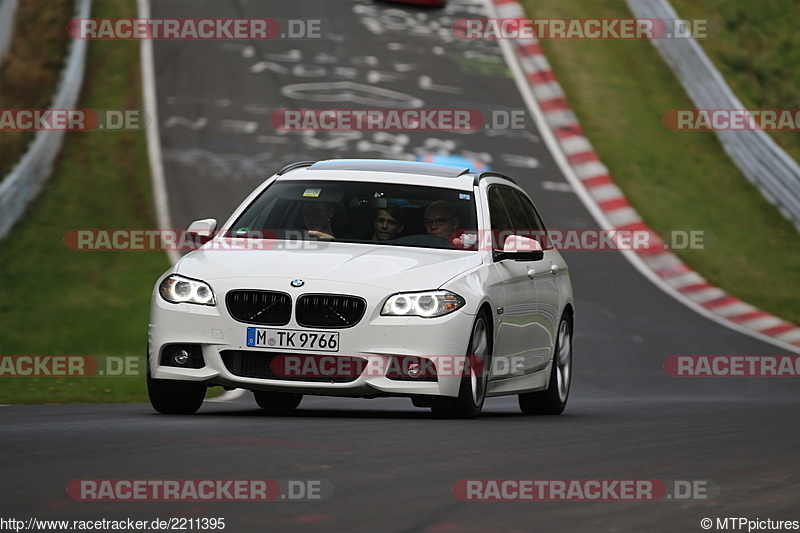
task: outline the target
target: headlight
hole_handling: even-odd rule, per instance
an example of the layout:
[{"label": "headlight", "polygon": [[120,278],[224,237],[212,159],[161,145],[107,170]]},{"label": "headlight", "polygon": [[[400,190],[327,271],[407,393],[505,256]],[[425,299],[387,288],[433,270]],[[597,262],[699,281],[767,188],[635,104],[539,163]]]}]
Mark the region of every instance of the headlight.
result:
[{"label": "headlight", "polygon": [[162,298],[171,303],[190,303],[213,306],[216,302],[213,291],[209,285],[201,281],[194,280],[177,275],[170,275],[162,281],[159,287],[159,292]]},{"label": "headlight", "polygon": [[442,316],[458,309],[465,304],[465,299],[451,292],[442,290],[414,293],[402,293],[393,295],[386,300],[380,315],[397,316],[418,316],[426,318]]}]

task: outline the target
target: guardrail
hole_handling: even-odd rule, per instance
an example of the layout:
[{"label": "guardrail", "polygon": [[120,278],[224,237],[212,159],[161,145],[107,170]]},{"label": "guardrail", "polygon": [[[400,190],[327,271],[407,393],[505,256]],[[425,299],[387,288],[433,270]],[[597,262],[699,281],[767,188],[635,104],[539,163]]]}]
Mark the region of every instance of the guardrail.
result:
[{"label": "guardrail", "polygon": [[[65,131],[38,131],[26,153],[0,184],[0,240],[6,236],[15,222],[21,217],[28,205],[36,196],[52,173],[54,161],[61,148]],[[87,40],[73,40],[70,44],[67,58],[56,93],[50,106],[51,109],[70,109],[76,106],[84,75]],[[76,0],[75,17],[86,18],[90,17],[91,0]]]},{"label": "guardrail", "polygon": [[[746,178],[800,230],[800,166],[764,131],[715,131],[727,154],[742,171]],[[650,40],[676,75],[698,109],[744,109],[742,103],[735,95],[698,43],[693,38],[675,39],[666,38]],[[680,19],[668,0],[625,0],[636,18]]]},{"label": "guardrail", "polygon": [[0,62],[10,46],[13,31],[13,27],[16,10],[18,4],[17,0],[0,0]]}]

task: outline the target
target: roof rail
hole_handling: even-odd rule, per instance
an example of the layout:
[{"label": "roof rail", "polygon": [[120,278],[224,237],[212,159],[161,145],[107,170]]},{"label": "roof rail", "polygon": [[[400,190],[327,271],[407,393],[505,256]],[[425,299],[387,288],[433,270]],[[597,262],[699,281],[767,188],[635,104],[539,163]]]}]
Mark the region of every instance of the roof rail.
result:
[{"label": "roof rail", "polygon": [[310,166],[316,163],[316,161],[304,161],[300,162],[297,162],[289,164],[285,166],[275,174],[277,175],[281,175],[295,169]]},{"label": "roof rail", "polygon": [[516,182],[511,178],[505,175],[496,172],[490,171],[485,171],[483,172],[476,173],[474,180],[474,186],[478,186],[481,179],[490,177],[494,177],[504,179],[516,185]]}]

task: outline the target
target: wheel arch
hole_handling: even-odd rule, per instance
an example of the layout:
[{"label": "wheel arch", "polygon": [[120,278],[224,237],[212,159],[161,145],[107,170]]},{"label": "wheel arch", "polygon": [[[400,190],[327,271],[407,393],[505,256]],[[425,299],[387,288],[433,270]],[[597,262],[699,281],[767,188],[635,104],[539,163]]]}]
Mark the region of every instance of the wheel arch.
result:
[{"label": "wheel arch", "polygon": [[495,336],[494,333],[494,321],[493,317],[492,308],[489,302],[486,301],[481,304],[476,314],[476,317],[483,312],[485,313],[487,325],[487,332],[489,336],[489,344],[491,351],[491,355],[495,354],[494,345]]},{"label": "wheel arch", "polygon": [[567,303],[562,314],[562,317],[565,316],[569,319],[570,323],[570,324],[574,329],[574,308],[571,302]]}]

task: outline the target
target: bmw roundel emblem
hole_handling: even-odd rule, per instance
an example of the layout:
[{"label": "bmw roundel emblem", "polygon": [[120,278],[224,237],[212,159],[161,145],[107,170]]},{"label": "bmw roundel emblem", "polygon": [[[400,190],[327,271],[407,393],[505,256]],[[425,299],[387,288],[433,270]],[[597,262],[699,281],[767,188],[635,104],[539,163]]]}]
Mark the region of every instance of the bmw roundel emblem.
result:
[{"label": "bmw roundel emblem", "polygon": [[296,279],[290,282],[292,287],[301,287],[304,285],[304,281],[300,279]]}]

